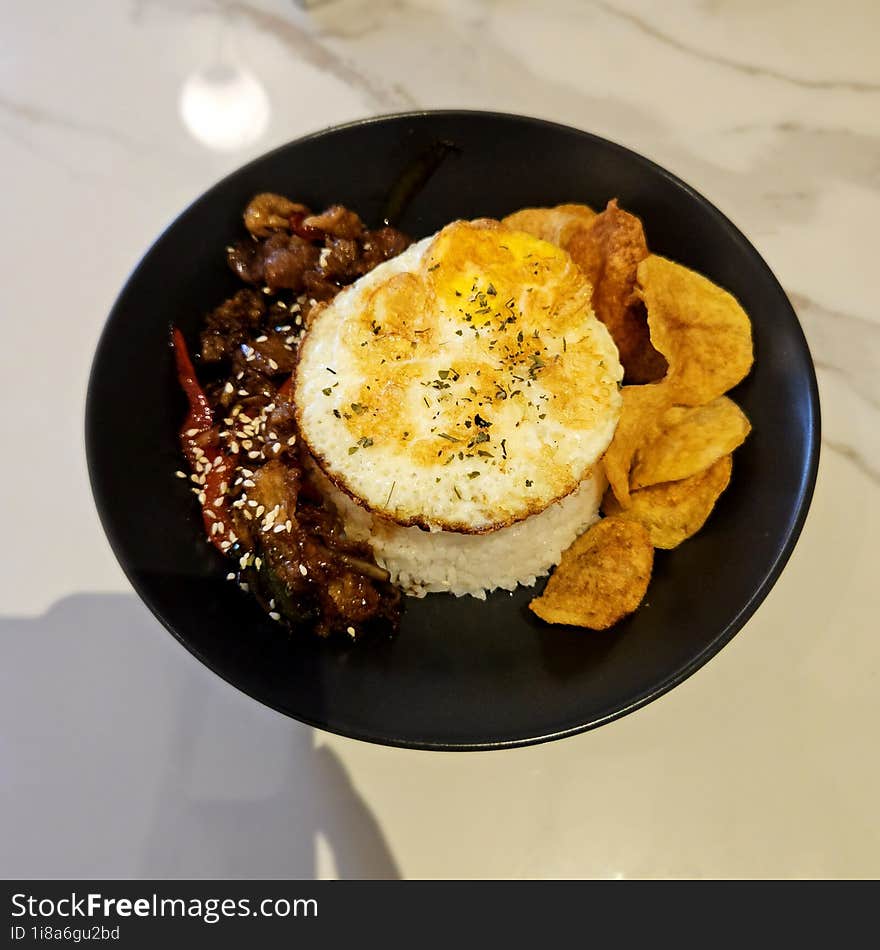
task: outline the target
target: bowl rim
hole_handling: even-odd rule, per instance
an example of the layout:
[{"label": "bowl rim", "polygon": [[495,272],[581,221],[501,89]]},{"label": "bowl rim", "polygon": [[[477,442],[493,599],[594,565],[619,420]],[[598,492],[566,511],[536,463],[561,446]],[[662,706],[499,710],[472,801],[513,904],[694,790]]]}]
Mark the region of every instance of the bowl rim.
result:
[{"label": "bowl rim", "polygon": [[[216,675],[255,702],[304,725],[336,735],[384,746],[429,751],[490,751],[531,746],[587,732],[625,716],[645,706],[675,688],[708,663],[743,628],[769,594],[789,560],[806,522],[817,480],[821,443],[821,411],[815,363],[797,313],[776,275],[757,248],[719,208],[677,175],[637,151],[594,133],[564,123],[524,114],[492,110],[447,108],[413,110],[369,116],[322,128],[273,147],[223,175],[174,215],[132,266],[115,298],[101,329],[90,365],[85,399],[84,437],[89,484],[101,524],[113,554],[135,593],[166,630],[193,656]],[[677,670],[640,693],[628,704],[584,723],[549,732],[494,741],[458,742],[419,741],[381,734],[369,729],[344,728],[293,714],[277,704],[254,695],[226,675],[175,629],[173,621],[155,604],[122,554],[124,541],[98,483],[97,444],[101,438],[95,423],[95,383],[100,359],[116,316],[141,266],[184,216],[237,176],[274,155],[339,132],[372,125],[443,117],[449,119],[462,117],[510,120],[540,129],[551,129],[591,140],[621,154],[671,182],[702,206],[745,252],[758,259],[794,318],[793,328],[808,359],[810,371],[803,381],[810,406],[809,446],[789,527],[780,540],[776,557],[766,569],[763,580],[711,642]]]}]

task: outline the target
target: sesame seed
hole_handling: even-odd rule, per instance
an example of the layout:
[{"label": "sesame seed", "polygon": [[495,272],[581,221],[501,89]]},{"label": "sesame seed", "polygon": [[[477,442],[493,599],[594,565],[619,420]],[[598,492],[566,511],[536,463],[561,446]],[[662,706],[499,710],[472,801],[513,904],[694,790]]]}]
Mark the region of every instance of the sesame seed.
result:
[{"label": "sesame seed", "polygon": [[249,591],[249,585],[245,582],[241,582],[239,586],[240,586],[241,590],[247,592]]},{"label": "sesame seed", "polygon": [[292,435],[287,441],[287,445],[291,446],[295,444],[296,440],[296,436]]},{"label": "sesame seed", "polygon": [[351,626],[346,627],[346,632],[353,638],[355,637],[356,633],[355,629]]},{"label": "sesame seed", "polygon": [[278,533],[285,530],[285,525],[283,524],[276,524],[273,529],[273,533]]},{"label": "sesame seed", "polygon": [[261,335],[255,338],[255,342],[264,342],[268,340],[268,337],[265,335]]},{"label": "sesame seed", "polygon": [[307,568],[302,564],[299,565],[299,570],[302,576],[307,576],[308,574]]},{"label": "sesame seed", "polygon": [[228,394],[232,394],[234,391],[234,387],[231,382],[227,381],[223,389],[224,393]]},{"label": "sesame seed", "polygon": [[205,492],[201,491],[197,495],[198,500],[200,504],[204,505],[206,500],[206,497]]},{"label": "sesame seed", "polygon": [[258,571],[261,567],[263,562],[261,557],[256,557],[254,561],[254,564]]},{"label": "sesame seed", "polygon": [[179,470],[178,470],[174,473],[177,478],[183,479],[187,479],[188,476],[183,471]]},{"label": "sesame seed", "polygon": [[274,370],[278,370],[278,366],[277,362],[273,359],[269,357],[268,362],[268,363],[271,369]]},{"label": "sesame seed", "polygon": [[278,622],[281,618],[281,614],[276,611],[270,611],[268,615],[273,620]]},{"label": "sesame seed", "polygon": [[252,452],[248,452],[248,457],[254,459],[260,457],[261,452],[257,451],[250,451]]}]

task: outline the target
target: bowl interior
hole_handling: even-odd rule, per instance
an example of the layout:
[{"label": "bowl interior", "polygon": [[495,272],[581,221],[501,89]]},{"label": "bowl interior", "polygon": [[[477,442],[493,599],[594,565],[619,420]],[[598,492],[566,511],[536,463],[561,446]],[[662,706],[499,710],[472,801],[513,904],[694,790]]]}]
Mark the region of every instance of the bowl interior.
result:
[{"label": "bowl interior", "polygon": [[[204,663],[247,694],[301,721],[350,736],[391,744],[428,748],[489,748],[554,738],[592,727],[640,706],[688,676],[734,635],[768,592],[791,552],[809,505],[818,457],[818,402],[814,371],[800,326],[780,286],[757,252],[720,212],[672,175],[632,152],[583,132],[533,119],[485,113],[420,113],[357,123],[291,143],[233,173],[185,210],[142,259],[113,308],[94,361],[87,408],[87,451],[94,494],[113,549],[137,591],[165,626]],[[408,600],[400,636],[391,642],[352,646],[287,635],[225,577],[228,564],[203,541],[195,500],[173,473],[180,465],[176,434],[185,409],[174,379],[167,329],[175,323],[193,340],[203,314],[240,286],[224,265],[224,246],[242,234],[241,211],[254,192],[273,189],[317,208],[337,201],[356,209],[371,226],[381,222],[394,183],[414,168],[426,171],[399,224],[415,237],[426,236],[454,218],[499,217],[525,206],[577,201],[601,208],[611,197],[643,219],[650,249],[698,270],[735,294],[752,317],[757,361],[751,376],[732,393],[753,422],[753,434],[736,454],[732,482],[703,531],[673,552],[659,552],[646,602],[635,615],[603,634],[544,627],[525,607],[535,591],[497,592],[485,602],[442,595]]]}]

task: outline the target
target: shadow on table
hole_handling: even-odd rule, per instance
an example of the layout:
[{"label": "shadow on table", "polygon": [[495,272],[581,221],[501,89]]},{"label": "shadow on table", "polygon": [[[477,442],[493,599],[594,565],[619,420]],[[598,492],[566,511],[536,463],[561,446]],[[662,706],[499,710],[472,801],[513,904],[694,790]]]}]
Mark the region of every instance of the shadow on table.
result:
[{"label": "shadow on table", "polygon": [[79,594],[62,599],[41,617],[0,617],[0,717],[2,724],[1,840],[0,875],[8,877],[218,877],[312,878],[335,869],[340,878],[398,878],[398,868],[374,816],[354,787],[344,765],[330,748],[315,744],[316,732],[258,705],[216,677],[181,649],[133,595]]}]

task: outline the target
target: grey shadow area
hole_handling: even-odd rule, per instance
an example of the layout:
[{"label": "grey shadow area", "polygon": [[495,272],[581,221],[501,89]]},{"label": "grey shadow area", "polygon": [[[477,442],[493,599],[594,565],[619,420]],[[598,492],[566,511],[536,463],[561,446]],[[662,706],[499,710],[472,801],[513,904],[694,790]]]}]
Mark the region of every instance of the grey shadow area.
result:
[{"label": "grey shadow area", "polygon": [[317,869],[316,838],[323,837],[341,879],[396,879],[401,875],[380,827],[334,750],[317,744],[315,731],[261,706],[219,679],[180,648],[134,595],[86,593],[65,597],[38,618],[0,616],[0,876],[7,878],[315,878]]}]

